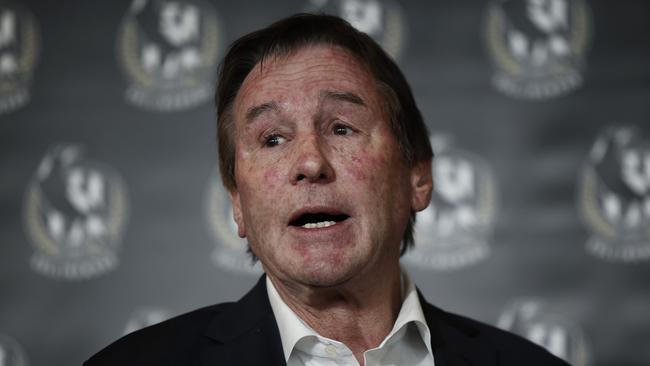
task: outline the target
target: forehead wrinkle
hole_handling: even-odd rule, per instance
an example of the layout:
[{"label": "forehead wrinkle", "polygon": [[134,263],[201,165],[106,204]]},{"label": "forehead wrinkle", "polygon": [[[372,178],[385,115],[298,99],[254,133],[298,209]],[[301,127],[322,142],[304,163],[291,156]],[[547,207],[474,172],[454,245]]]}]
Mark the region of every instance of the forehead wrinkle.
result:
[{"label": "forehead wrinkle", "polygon": [[249,124],[253,122],[256,118],[265,113],[274,112],[278,112],[279,108],[278,103],[274,101],[269,101],[271,102],[266,102],[249,108],[246,113],[245,116],[246,123]]},{"label": "forehead wrinkle", "polygon": [[356,105],[362,106],[366,107],[366,104],[362,98],[358,95],[352,92],[324,90],[320,92],[320,98],[322,101],[326,101],[330,100],[350,103]]},{"label": "forehead wrinkle", "polygon": [[[334,71],[345,76],[350,79],[361,78],[365,78],[366,71],[356,58],[348,53],[349,52],[338,47],[324,47],[330,53],[324,57],[315,55],[302,56],[302,53],[314,49],[318,49],[322,47],[308,47],[297,51],[293,53],[279,57],[274,57],[272,61],[267,60],[263,67],[259,62],[245,79],[243,84],[255,84],[259,87],[264,87],[268,83],[273,85],[279,82],[286,84],[292,84],[294,81],[306,78],[314,78],[316,82],[321,81],[330,81],[331,77],[323,77],[322,71],[328,73]],[[299,63],[294,60],[295,57],[304,57]],[[267,79],[269,75],[272,75],[272,80]],[[312,60],[318,60],[313,64]],[[340,66],[346,64],[344,68]]]},{"label": "forehead wrinkle", "polygon": [[333,102],[335,103],[340,102],[366,108],[367,106],[363,99],[359,95],[352,92],[344,91],[329,90],[320,90],[318,94],[319,96],[317,109],[313,115],[313,120],[316,125],[318,125],[323,122],[326,114],[325,108],[325,104],[329,102]]},{"label": "forehead wrinkle", "polygon": [[[358,60],[346,50],[339,47],[318,45],[299,49],[295,52],[277,57],[273,57],[265,60],[264,64],[258,63],[244,80],[241,88],[237,94],[235,103],[242,107],[237,114],[243,115],[244,121],[248,121],[247,114],[254,118],[269,111],[283,112],[287,106],[283,98],[291,94],[295,81],[308,80],[307,84],[311,84],[305,92],[311,89],[316,95],[315,101],[318,109],[322,106],[325,96],[327,100],[340,101],[373,109],[377,102],[373,95],[360,94],[358,89],[359,83],[369,82],[373,84],[377,83],[374,76],[368,72]],[[242,105],[245,100],[257,93],[265,93],[275,105],[271,108],[265,106],[259,110],[252,110],[256,107],[247,109]],[[331,82],[337,79],[340,84],[332,89],[329,85],[320,90],[323,86],[318,84]],[[264,104],[265,100],[258,100],[260,107]],[[308,54],[314,50],[318,54]]]}]

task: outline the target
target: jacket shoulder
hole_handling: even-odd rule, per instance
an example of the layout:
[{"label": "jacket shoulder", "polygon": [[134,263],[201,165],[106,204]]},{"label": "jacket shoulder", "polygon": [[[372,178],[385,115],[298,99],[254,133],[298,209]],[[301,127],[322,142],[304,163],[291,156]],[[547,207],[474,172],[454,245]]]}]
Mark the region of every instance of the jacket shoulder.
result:
[{"label": "jacket shoulder", "polygon": [[83,366],[97,366],[118,365],[122,366],[137,365],[170,365],[193,364],[192,357],[198,356],[197,352],[203,344],[210,341],[204,334],[212,319],[235,303],[222,303],[198,309],[175,317],[154,325],[133,332],[122,337],[95,354],[85,362]]},{"label": "jacket shoulder", "polygon": [[497,355],[497,364],[501,366],[519,366],[523,364],[534,366],[569,366],[569,364],[563,360],[552,354],[544,348],[520,336],[488,324],[483,323],[476,320],[455,314],[446,312],[441,310],[444,323],[448,326],[455,329],[474,341],[485,345],[495,350]]}]

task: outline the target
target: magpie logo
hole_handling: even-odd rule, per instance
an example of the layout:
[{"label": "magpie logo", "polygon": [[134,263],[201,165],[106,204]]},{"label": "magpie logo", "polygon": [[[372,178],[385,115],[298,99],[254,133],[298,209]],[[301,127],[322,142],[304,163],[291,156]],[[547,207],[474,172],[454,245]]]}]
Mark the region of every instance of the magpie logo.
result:
[{"label": "magpie logo", "polygon": [[30,95],[29,89],[37,61],[39,49],[39,32],[33,16],[23,7],[12,2],[3,2],[0,6],[0,113],[14,110],[23,106],[29,101]]},{"label": "magpie logo", "polygon": [[489,241],[496,217],[497,195],[496,181],[488,164],[476,154],[455,147],[449,135],[435,134],[430,137],[436,156],[432,163],[433,178],[435,186],[430,205],[423,211],[418,213],[414,231],[415,247],[405,255],[405,261],[423,269],[450,270],[462,268],[478,262],[487,257],[490,251]]},{"label": "magpie logo", "polygon": [[5,335],[0,334],[0,366],[28,366],[26,356],[22,348],[16,341]]},{"label": "magpie logo", "polygon": [[357,29],[371,36],[376,42],[380,44],[385,51],[394,58],[398,59],[403,52],[407,35],[406,18],[400,6],[396,1],[390,0],[310,0],[306,9],[309,12],[321,12],[338,16],[344,19]]},{"label": "magpie logo", "polygon": [[555,311],[543,300],[536,298],[527,298],[514,301],[505,308],[498,321],[498,327],[515,333],[547,349],[549,352],[575,366],[588,366],[590,357],[586,339],[581,329],[561,314]]},{"label": "magpie logo", "polygon": [[118,58],[127,76],[129,84],[126,93],[126,99],[135,105],[149,109],[160,111],[177,111],[195,106],[211,98],[214,87],[213,82],[220,50],[222,46],[220,26],[215,10],[209,2],[201,0],[134,0],[120,27],[118,38]]},{"label": "magpie logo", "polygon": [[586,246],[588,252],[600,258],[622,262],[635,262],[650,259],[650,142],[642,138],[637,128],[630,126],[611,126],[601,132],[594,143],[581,171],[578,184],[578,206],[582,217],[591,234]]},{"label": "magpie logo", "polygon": [[215,246],[212,255],[212,261],[219,268],[235,273],[255,275],[256,276],[262,273],[261,265],[259,261],[254,265],[247,250],[249,245],[246,240],[239,237],[237,227],[233,217],[232,205],[228,193],[223,186],[220,181],[217,174],[213,174],[208,185],[206,204],[207,221],[214,240]]},{"label": "magpie logo", "polygon": [[565,94],[579,87],[583,82],[583,75],[586,53],[591,35],[591,14],[584,0],[492,0],[487,9],[485,35],[488,52],[494,66],[493,83],[498,90],[510,96],[523,99],[536,100],[547,99]]},{"label": "magpie logo", "polygon": [[81,147],[77,145],[57,145],[48,151],[28,185],[25,198],[24,221],[26,232],[35,250],[31,262],[32,268],[39,273],[52,277],[67,279],[88,279],[105,273],[115,267],[118,262],[117,251],[126,222],[128,203],[125,185],[119,175],[107,165],[86,158]]}]

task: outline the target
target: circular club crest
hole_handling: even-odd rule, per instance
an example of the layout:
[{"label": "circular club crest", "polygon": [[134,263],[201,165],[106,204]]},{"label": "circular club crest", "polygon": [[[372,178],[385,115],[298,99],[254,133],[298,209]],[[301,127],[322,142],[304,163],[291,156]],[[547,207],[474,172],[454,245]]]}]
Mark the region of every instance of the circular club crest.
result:
[{"label": "circular club crest", "polygon": [[207,217],[208,225],[213,235],[216,245],[212,255],[212,260],[218,267],[232,272],[256,275],[262,274],[262,270],[260,262],[253,263],[251,256],[248,252],[248,244],[246,240],[239,237],[237,231],[237,227],[233,217],[232,205],[228,194],[218,178],[218,174],[214,174],[210,181],[207,194]]},{"label": "circular club crest", "polygon": [[589,355],[587,343],[582,330],[575,324],[560,314],[550,309],[547,303],[539,299],[520,299],[513,302],[504,309],[498,321],[498,327],[519,335],[543,347],[556,356],[563,359],[574,366],[585,366],[589,364]]},{"label": "circular club crest", "polygon": [[124,331],[125,335],[144,328],[161,322],[168,319],[172,316],[169,310],[158,307],[142,307],[135,310],[127,322]]},{"label": "circular club crest", "polygon": [[73,145],[57,145],[48,152],[28,185],[24,206],[24,221],[26,233],[35,249],[31,262],[32,268],[40,273],[54,278],[73,279],[88,279],[102,274],[115,267],[118,261],[116,253],[124,229],[127,213],[127,194],[121,178],[109,166],[84,158],[81,147]]},{"label": "circular club crest", "polygon": [[534,100],[546,99],[564,94],[579,87],[583,83],[582,71],[591,31],[591,17],[590,12],[584,0],[492,0],[488,7],[485,31],[487,48],[495,69],[492,80],[495,87],[502,92],[513,97]]},{"label": "circular club crest", "polygon": [[431,142],[436,155],[432,163],[434,190],[429,206],[423,211],[418,213],[414,233],[415,247],[404,256],[405,262],[424,269],[443,270],[457,269],[471,265],[485,258],[489,253],[489,240],[495,221],[497,196],[495,180],[488,164],[475,154],[453,147],[449,137],[441,135],[432,135]]},{"label": "circular club crest", "polygon": [[24,8],[17,3],[1,1],[0,6],[0,113],[10,111],[25,105],[29,99],[29,88],[38,56],[39,40],[37,25],[32,15]]},{"label": "circular club crest", "polygon": [[215,11],[209,2],[201,0],[134,0],[121,25],[118,37],[118,57],[129,80],[129,85],[126,92],[126,98],[135,105],[159,111],[172,111],[186,109],[210,99],[213,93],[213,84],[219,50],[221,46],[221,36],[218,19]]},{"label": "circular club crest", "polygon": [[631,262],[650,259],[650,141],[641,139],[636,128],[619,126],[606,128],[597,138],[583,167],[578,181],[578,208],[592,235],[587,242],[587,251],[601,258],[624,262]]},{"label": "circular club crest", "polygon": [[19,344],[12,339],[7,336],[0,334],[0,366],[27,366],[28,364],[25,354]]},{"label": "circular club crest", "polygon": [[396,1],[390,0],[310,0],[306,10],[309,12],[321,12],[338,16],[344,19],[357,29],[369,35],[391,56],[395,59],[399,58],[403,51],[405,40],[407,39],[404,14],[400,6]]}]

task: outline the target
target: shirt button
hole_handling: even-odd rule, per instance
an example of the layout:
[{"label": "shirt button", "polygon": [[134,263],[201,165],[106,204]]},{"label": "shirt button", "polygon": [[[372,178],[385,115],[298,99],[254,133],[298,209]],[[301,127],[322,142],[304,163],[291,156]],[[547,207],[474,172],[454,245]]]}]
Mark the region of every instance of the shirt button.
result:
[{"label": "shirt button", "polygon": [[326,353],[331,357],[333,357],[337,356],[337,350],[335,346],[331,345],[327,345],[325,348]]}]

